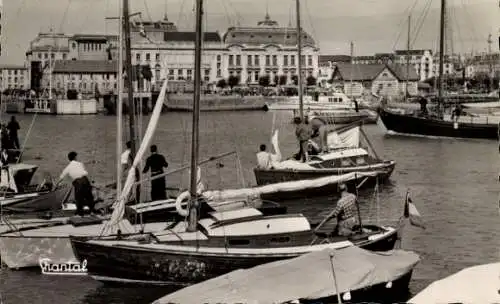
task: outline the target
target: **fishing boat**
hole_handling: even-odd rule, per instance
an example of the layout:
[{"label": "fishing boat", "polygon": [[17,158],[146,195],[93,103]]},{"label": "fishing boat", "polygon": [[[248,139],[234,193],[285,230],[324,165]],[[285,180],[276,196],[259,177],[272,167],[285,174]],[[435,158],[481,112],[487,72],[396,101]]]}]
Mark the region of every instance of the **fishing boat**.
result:
[{"label": "fishing boat", "polygon": [[[341,176],[347,174],[355,175],[353,179],[341,181],[351,189],[359,189],[372,186],[376,183],[383,183],[389,179],[396,165],[394,160],[382,160],[373,148],[359,123],[341,127],[328,134],[327,143],[330,149],[328,153],[310,156],[308,161],[304,163],[296,160],[292,157],[280,162],[274,162],[270,169],[255,167],[254,172],[258,186],[269,185],[282,181],[296,181],[311,182],[312,185],[285,194],[280,198],[288,198],[297,197],[301,195],[312,196],[338,192],[338,183],[336,179],[330,179],[331,183],[323,184],[312,182],[316,179],[331,176]],[[271,141],[275,151],[280,151],[278,143],[277,132],[275,132]],[[361,138],[365,139],[368,148],[361,147]]]},{"label": "fishing boat", "polygon": [[378,113],[375,111],[367,109],[362,109],[358,111],[348,110],[324,110],[308,111],[307,115],[308,120],[316,118],[323,120],[327,124],[331,125],[346,124],[350,124],[361,120],[365,124],[375,124],[378,118]]},{"label": "fishing boat", "polygon": [[312,111],[321,110],[338,110],[355,109],[355,103],[347,96],[344,93],[337,90],[332,91],[324,93],[316,98],[313,98],[313,96],[303,96],[302,99],[298,96],[294,96],[288,97],[286,101],[279,101],[266,103],[266,109],[271,111],[278,110],[298,110],[302,101],[303,106]]},{"label": "fishing boat", "polygon": [[66,186],[62,185],[54,188],[49,177],[47,177],[39,184],[32,184],[32,179],[39,166],[22,163],[13,163],[1,169],[1,182],[0,207],[4,213],[8,214],[13,213],[24,213],[50,211],[61,209],[63,201],[70,189]]},{"label": "fishing boat", "polygon": [[338,250],[329,249],[313,252],[289,260],[272,262],[249,269],[240,269],[229,273],[182,289],[156,300],[152,304],[183,303],[289,303],[293,301],[297,303],[359,303],[363,302],[378,303],[394,303],[399,300],[406,300],[413,269],[419,261],[419,257],[416,253],[400,250],[384,253],[372,252],[355,247],[347,247]]},{"label": "fishing boat", "polygon": [[500,262],[495,263],[485,264],[466,268],[452,275],[440,280],[436,281],[431,284],[408,301],[409,304],[430,304],[453,303],[500,303]]},{"label": "fishing boat", "polygon": [[[98,237],[85,237],[71,236],[71,242],[75,255],[78,259],[87,261],[88,272],[94,279],[105,282],[138,283],[158,285],[171,284],[188,284],[198,282],[241,268],[247,268],[277,260],[292,258],[303,254],[328,248],[339,248],[357,245],[372,250],[388,250],[393,249],[398,237],[397,228],[373,225],[363,225],[359,232],[349,237],[332,236],[328,234],[316,233],[321,224],[314,229],[303,214],[289,214],[266,216],[254,208],[245,208],[228,211],[213,211],[199,196],[197,185],[198,141],[201,86],[201,53],[203,0],[196,0],[196,23],[194,99],[191,163],[191,181],[190,190],[179,195],[176,200],[176,209],[179,215],[188,219],[174,222],[163,229],[150,233],[133,233],[133,229],[123,220],[125,200],[119,200],[110,220],[104,225],[110,229],[123,228],[118,235]],[[130,189],[131,181],[127,180],[124,190]],[[188,208],[184,209],[181,204],[188,200]],[[199,213],[209,214],[207,218],[200,218]]]},{"label": "fishing boat", "polygon": [[444,112],[444,107],[445,99],[443,87],[443,73],[444,55],[445,49],[444,44],[445,34],[445,14],[446,8],[445,1],[441,0],[440,40],[439,57],[439,72],[438,79],[437,114],[433,115],[411,112],[392,110],[386,107],[379,108],[379,114],[380,120],[388,131],[399,134],[407,135],[428,136],[462,138],[497,139],[497,123],[488,123],[483,119],[478,119],[464,122],[445,117]]}]

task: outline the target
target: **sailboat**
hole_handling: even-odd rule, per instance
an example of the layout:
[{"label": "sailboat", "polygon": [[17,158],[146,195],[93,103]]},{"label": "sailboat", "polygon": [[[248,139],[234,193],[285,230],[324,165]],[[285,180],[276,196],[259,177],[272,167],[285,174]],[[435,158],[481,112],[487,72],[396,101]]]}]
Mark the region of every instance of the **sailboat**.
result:
[{"label": "sailboat", "polygon": [[[348,125],[338,128],[329,134],[326,144],[329,148],[329,152],[311,156],[306,163],[290,159],[273,164],[271,168],[253,168],[257,184],[261,186],[286,181],[310,181],[311,185],[290,193],[286,193],[286,198],[304,195],[312,196],[338,192],[338,181],[332,178],[329,182],[317,183],[311,181],[315,179],[330,176],[339,176],[345,174],[354,174],[355,177],[346,182],[351,189],[371,186],[375,183],[385,181],[389,179],[397,163],[392,160],[384,160],[379,157],[362,128],[362,119]],[[304,112],[302,70],[302,63],[299,59],[298,66],[299,71],[298,76],[299,105],[300,119],[304,121]],[[301,58],[302,41],[301,35],[297,35],[298,58]],[[300,17],[300,9],[297,7],[297,32],[301,32]],[[370,148],[369,150],[360,146],[360,133]],[[279,151],[277,139],[273,134],[272,144],[275,151]],[[351,43],[351,54],[353,48]]]},{"label": "sailboat", "polygon": [[[53,217],[9,220],[5,225],[0,226],[0,255],[7,266],[12,269],[17,269],[31,267],[38,267],[40,259],[47,258],[56,263],[76,260],[69,241],[69,235],[90,236],[97,236],[102,234],[102,225],[110,216],[98,217],[93,216],[87,217],[57,215]],[[159,231],[165,228],[167,221],[182,218],[175,209],[184,207],[187,203],[181,203],[176,207],[176,199],[169,199],[142,203],[131,206],[126,206],[131,200],[131,190],[140,191],[135,180],[135,171],[151,140],[160,117],[168,82],[167,78],[164,82],[152,113],[147,130],[138,152],[135,156],[133,166],[128,172],[126,188],[121,194],[119,177],[117,181],[117,197],[123,200],[127,215],[126,221],[129,228],[134,231]],[[244,207],[248,205],[253,206],[265,214],[285,213],[287,209],[272,202],[266,202],[256,198],[241,197],[237,199],[227,200],[221,199],[217,191],[211,192],[212,196],[217,196],[217,200],[208,202],[209,207],[218,210],[231,210]],[[128,16],[128,0],[124,0],[122,17],[124,27],[123,31],[120,26],[120,50],[125,40],[126,68],[131,67],[129,35],[121,36],[129,32],[128,19],[123,16]],[[119,90],[117,124],[117,134],[121,134],[122,96],[123,91]],[[134,109],[132,86],[132,79],[127,76],[128,88],[129,109]],[[135,137],[134,122],[134,114],[129,115],[130,137],[133,144]],[[121,147],[120,136],[117,136],[117,160],[120,161]],[[116,234],[118,229],[108,229],[106,234]],[[121,176],[120,168],[122,164],[118,163],[117,177]],[[118,74],[122,76],[123,70],[120,63]],[[144,229],[143,225],[146,222],[150,223]],[[120,87],[123,78],[119,76]],[[129,68],[127,75],[132,75]],[[197,171],[196,178],[201,175]],[[135,150],[134,143],[131,150]],[[119,52],[121,61],[122,52]]]},{"label": "sailboat", "polygon": [[[371,225],[363,225],[361,232],[350,237],[341,237],[317,234],[307,219],[301,214],[289,214],[266,216],[254,208],[250,207],[227,211],[216,211],[199,198],[197,187],[197,174],[201,80],[201,52],[203,31],[202,22],[203,0],[196,0],[195,78],[193,112],[193,125],[191,153],[191,180],[190,191],[182,193],[176,200],[177,212],[187,220],[173,222],[165,228],[152,233],[129,233],[131,227],[123,219],[125,201],[122,199],[117,202],[110,221],[106,223],[106,227],[121,227],[118,235],[98,237],[84,237],[72,236],[71,241],[74,252],[78,259],[87,261],[88,274],[95,279],[107,282],[136,283],[160,285],[169,284],[187,284],[199,282],[240,268],[248,268],[268,262],[292,258],[303,254],[328,248],[342,248],[356,245],[371,250],[384,251],[393,249],[396,242],[398,229],[390,227]],[[123,197],[132,185],[131,172],[124,188]],[[181,202],[188,199],[188,208],[184,209]]]},{"label": "sailboat", "polygon": [[443,74],[444,54],[445,50],[444,43],[446,0],[441,0],[440,36],[439,57],[439,71],[438,80],[437,115],[418,115],[413,113],[409,114],[403,113],[383,107],[379,109],[379,116],[381,121],[386,129],[393,132],[406,135],[445,137],[464,138],[493,139],[498,139],[497,130],[498,128],[496,124],[488,124],[485,120],[480,118],[476,121],[472,120],[468,121],[449,120],[444,118]]}]

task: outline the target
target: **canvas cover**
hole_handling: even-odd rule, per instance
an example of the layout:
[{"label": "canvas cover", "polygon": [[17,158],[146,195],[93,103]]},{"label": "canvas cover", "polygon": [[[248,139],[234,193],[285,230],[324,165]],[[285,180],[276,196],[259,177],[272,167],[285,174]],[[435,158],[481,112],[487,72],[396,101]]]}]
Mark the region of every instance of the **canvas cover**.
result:
[{"label": "canvas cover", "polygon": [[471,267],[460,271],[450,276],[432,283],[426,288],[407,302],[414,304],[445,304],[452,303],[475,304],[493,304],[500,303],[500,262]]},{"label": "canvas cover", "polygon": [[413,252],[398,250],[380,253],[372,252],[353,246],[337,250],[327,249],[307,254],[296,258],[269,263],[245,270],[237,270],[230,273],[183,289],[156,300],[153,304],[180,303],[186,304],[195,303],[252,303],[259,304],[282,303],[298,299],[314,299],[337,295],[337,291],[333,280],[331,259],[333,261],[339,292],[342,293],[398,279],[411,270],[419,262],[419,256]]}]

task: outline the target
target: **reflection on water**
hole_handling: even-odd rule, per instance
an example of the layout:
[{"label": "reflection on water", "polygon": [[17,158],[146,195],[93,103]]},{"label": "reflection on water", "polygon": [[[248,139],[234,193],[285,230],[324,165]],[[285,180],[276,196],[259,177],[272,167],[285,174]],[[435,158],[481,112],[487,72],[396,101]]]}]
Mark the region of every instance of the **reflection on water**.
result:
[{"label": "reflection on water", "polygon": [[[365,129],[380,157],[396,160],[397,164],[390,184],[381,186],[379,196],[373,196],[373,191],[368,190],[360,193],[361,209],[364,222],[394,224],[402,213],[404,196],[407,189],[427,224],[425,231],[409,226],[405,229],[403,248],[418,252],[423,259],[415,270],[410,287],[413,294],[433,281],[468,266],[497,261],[500,235],[500,222],[498,218],[498,149],[496,141],[414,138],[395,136],[385,136],[377,125],[369,125]],[[76,150],[97,184],[111,183],[116,170],[115,117],[97,116],[76,117],[38,116],[27,144],[25,161],[40,165],[38,175],[46,171],[56,177],[66,164],[66,154],[71,150]],[[204,158],[230,151],[237,150],[237,157],[222,159],[223,167],[212,163],[202,166],[202,177],[210,189],[234,188],[256,184],[252,169],[255,163],[255,155],[261,143],[269,143],[273,124],[273,114],[261,112],[229,112],[225,113],[203,113],[200,122],[200,156]],[[4,303],[149,303],[165,293],[165,289],[108,287],[87,277],[41,276],[38,271],[10,271],[3,269],[0,278],[0,289]],[[162,117],[153,141],[165,156],[172,169],[188,163],[190,155],[191,113],[169,113]],[[325,198],[305,199],[286,202],[289,212],[301,212],[316,223],[336,204],[325,193]],[[297,146],[290,113],[276,115],[275,124],[280,130],[280,147],[283,155],[293,154]],[[167,177],[167,184],[187,186],[189,175],[184,172]],[[21,141],[33,116],[21,116],[17,117],[21,125]],[[149,117],[145,117],[141,127],[144,131]],[[149,189],[146,184],[144,196],[149,197]],[[243,170],[242,178],[238,173],[240,166]]]}]

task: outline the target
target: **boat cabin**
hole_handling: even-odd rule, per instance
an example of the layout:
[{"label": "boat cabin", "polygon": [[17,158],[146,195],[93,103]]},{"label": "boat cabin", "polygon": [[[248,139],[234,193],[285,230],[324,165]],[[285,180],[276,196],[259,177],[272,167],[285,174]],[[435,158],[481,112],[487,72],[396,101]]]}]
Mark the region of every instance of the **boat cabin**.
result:
[{"label": "boat cabin", "polygon": [[349,167],[362,166],[369,165],[375,162],[374,158],[370,156],[366,150],[362,148],[344,148],[342,149],[335,150],[327,154],[316,155],[310,156],[310,160],[308,164],[316,168],[334,168]]},{"label": "boat cabin", "polygon": [[242,248],[266,248],[299,246],[311,243],[312,232],[308,219],[301,214],[286,214],[282,215],[266,216],[260,211],[254,208],[244,208],[242,209],[219,212],[212,212],[209,217],[199,220],[198,224],[198,228],[196,232],[186,232],[187,224],[185,221],[178,222],[175,226],[164,231],[152,234],[158,243],[164,243],[184,245],[193,244],[203,244],[204,246]]}]

